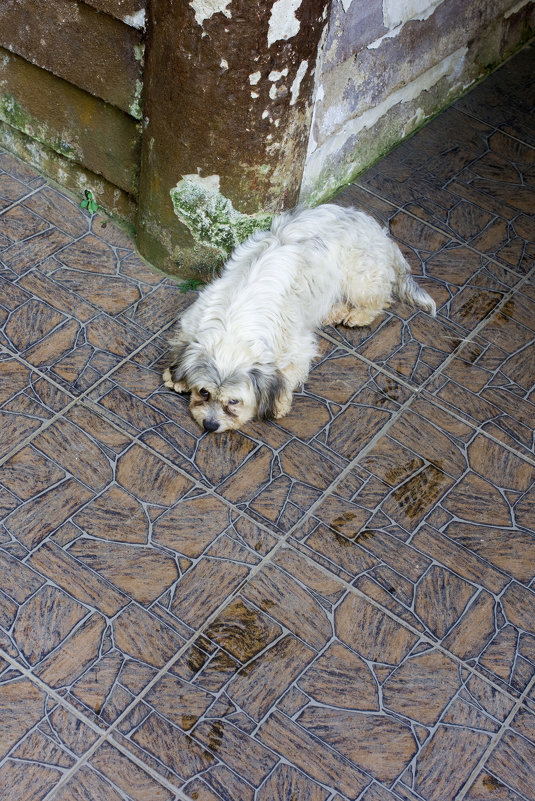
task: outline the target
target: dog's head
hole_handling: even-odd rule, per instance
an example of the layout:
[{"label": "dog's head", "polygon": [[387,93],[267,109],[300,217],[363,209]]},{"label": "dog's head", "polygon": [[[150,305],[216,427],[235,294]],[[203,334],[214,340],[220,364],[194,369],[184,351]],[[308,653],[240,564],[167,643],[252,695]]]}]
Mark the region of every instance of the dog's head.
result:
[{"label": "dog's head", "polygon": [[208,356],[196,343],[191,343],[173,354],[173,363],[170,367],[172,381],[184,387],[184,391],[190,392],[190,412],[197,423],[207,431],[216,432],[240,428],[254,418],[271,418],[275,416],[277,401],[284,388],[284,382],[281,373],[271,365],[252,364],[249,368],[243,364],[233,368],[226,364],[225,369],[217,365],[213,357]]}]

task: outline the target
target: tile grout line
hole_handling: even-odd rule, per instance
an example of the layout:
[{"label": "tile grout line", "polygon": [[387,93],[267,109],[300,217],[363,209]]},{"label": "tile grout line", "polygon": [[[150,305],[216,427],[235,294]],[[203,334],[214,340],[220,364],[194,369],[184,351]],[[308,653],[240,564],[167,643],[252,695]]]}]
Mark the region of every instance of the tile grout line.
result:
[{"label": "tile grout line", "polygon": [[[309,564],[317,569],[327,577],[335,579],[344,585],[345,589],[356,595],[370,604],[407,630],[453,661],[460,667],[466,670],[472,675],[491,687],[501,695],[507,697],[516,703],[518,699],[487,676],[479,672],[477,668],[472,666],[454,653],[435,641],[428,635],[422,632],[388,608],[365,593],[349,581],[343,578],[314,560],[312,556],[296,548],[293,543],[286,541],[285,545],[293,551],[303,557]],[[432,557],[428,557],[432,562],[436,561]],[[419,525],[425,525],[424,521]],[[471,583],[475,582],[467,580]]]},{"label": "tile grout line", "polygon": [[[0,211],[0,218],[6,213],[22,203],[37,193],[43,188],[43,184],[42,184],[1,210]],[[18,243],[15,241],[11,241],[10,245],[1,253],[6,252],[13,246]],[[57,227],[52,224],[48,221],[49,228],[45,230],[50,230]],[[34,234],[25,239],[28,240],[39,234]],[[24,239],[17,241],[26,241]],[[8,172],[4,174],[10,175]]]}]

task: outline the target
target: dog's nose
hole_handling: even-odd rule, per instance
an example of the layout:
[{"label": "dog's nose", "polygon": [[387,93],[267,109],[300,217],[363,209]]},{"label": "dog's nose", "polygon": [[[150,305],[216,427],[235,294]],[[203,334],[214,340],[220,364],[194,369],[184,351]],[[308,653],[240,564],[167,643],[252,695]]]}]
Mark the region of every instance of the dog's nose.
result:
[{"label": "dog's nose", "polygon": [[215,432],[219,427],[219,422],[215,420],[211,420],[207,418],[203,420],[203,426],[206,431],[211,432]]}]

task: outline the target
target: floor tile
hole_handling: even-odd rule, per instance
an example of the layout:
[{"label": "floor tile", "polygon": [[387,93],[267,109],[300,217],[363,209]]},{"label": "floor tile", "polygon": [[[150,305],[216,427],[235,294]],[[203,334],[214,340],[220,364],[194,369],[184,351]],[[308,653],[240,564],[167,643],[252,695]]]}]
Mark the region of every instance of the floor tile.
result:
[{"label": "floor tile", "polygon": [[71,398],[54,385],[29,368],[25,364],[5,353],[0,353],[0,458],[4,457],[15,447],[67,406]]},{"label": "floor tile", "polygon": [[294,531],[294,547],[355,586],[414,627],[513,692],[525,689],[535,670],[530,648],[535,631],[520,609],[531,609],[535,596],[530,588],[534,573],[533,504],[534,467],[519,456],[421,399],[412,404],[359,463],[350,479],[318,505],[313,516]]},{"label": "floor tile", "polygon": [[28,194],[28,187],[22,182],[6,173],[0,173],[0,204],[2,209],[21,199],[24,196]]},{"label": "floor tile", "polygon": [[[418,136],[407,140],[358,179],[358,183],[481,252],[496,259],[523,275],[533,266],[534,253],[531,241],[532,182],[531,177],[535,158],[534,139],[528,126],[516,132],[490,113],[487,122],[485,112],[477,119],[478,111],[470,108],[471,100],[469,95],[424,127]],[[503,79],[498,72],[486,85],[489,92],[498,92]],[[533,50],[528,48],[523,55],[525,69],[529,58],[533,61]],[[528,112],[526,108],[523,115],[527,121]]]},{"label": "floor tile", "polygon": [[515,716],[510,727],[503,733],[466,796],[471,801],[476,801],[494,795],[507,801],[529,801],[533,797],[535,742],[535,715],[522,709]]},{"label": "floor tile", "polygon": [[[452,767],[471,742],[465,763],[452,769],[456,780],[444,796],[453,799],[514,703],[477,676],[459,670],[459,663],[426,643],[361,596],[346,590],[343,584],[288,548],[281,550],[273,564],[262,569],[221,611],[192,649],[145,695],[141,712],[120,728],[126,741],[137,747],[135,753],[171,781],[183,781],[187,792],[199,791],[203,797],[225,798],[234,782],[236,797],[259,798],[283,798],[281,787],[296,785],[313,798],[323,798],[326,788],[345,800],[370,787],[370,798],[398,780],[411,783],[406,767],[414,760],[427,785],[432,786],[437,768],[433,759],[441,745],[440,733],[447,734]],[[388,760],[382,757],[388,742]]]},{"label": "floor tile", "polygon": [[534,410],[532,388],[533,363],[535,352],[533,341],[535,334],[535,304],[533,299],[522,291],[514,294],[499,311],[491,317],[485,327],[474,341],[460,350],[441,375],[431,381],[427,389],[444,405],[509,446],[532,458],[534,453],[533,430]]},{"label": "floor tile", "polygon": [[[535,145],[531,114],[533,106],[534,89],[533,70],[534,50],[533,45],[529,45],[477,87],[477,90],[470,92],[457,102],[455,106],[499,129],[530,144]],[[508,102],[503,102],[505,95]]]},{"label": "floor tile", "polygon": [[135,762],[112,745],[104,743],[93,754],[87,764],[80,768],[58,792],[54,797],[60,801],[67,801],[67,799],[104,798],[108,801],[121,801],[126,798],[130,801],[173,801],[175,794],[157,781],[140,767]]},{"label": "floor tile", "polygon": [[75,765],[98,738],[94,731],[49,695],[45,693],[28,679],[13,671],[0,671],[0,702],[2,722],[2,733],[0,737],[0,789],[3,799],[10,801],[26,798],[38,801],[46,796]]},{"label": "floor tile", "polygon": [[357,350],[359,354],[382,366],[418,387],[434,372],[519,281],[521,277],[488,261],[480,255],[405,214],[393,213],[390,218],[390,228],[404,251],[418,282],[429,291],[437,305],[438,314],[434,319],[423,313],[397,302],[368,326],[362,328],[328,327],[326,332],[346,345]]},{"label": "floor tile", "polygon": [[341,468],[348,463],[411,394],[410,390],[385,377],[354,356],[324,340],[320,356],[302,392],[296,394],[292,411],[285,419],[265,424],[250,423],[242,432],[225,432],[217,437],[212,437],[201,431],[187,410],[187,399],[161,387],[159,359],[147,367],[130,363],[119,368],[91,396],[91,407],[119,425],[126,426],[145,443],[196,480],[215,490],[225,499],[257,516],[259,522],[286,530],[298,520],[334,479]]},{"label": "floor tile", "polygon": [[53,225],[45,231],[5,248],[2,253],[5,275],[0,280],[0,336],[6,348],[23,354],[25,359],[46,373],[71,392],[77,395],[86,390],[160,329],[171,324],[180,310],[191,301],[191,297],[181,294],[174,282],[154,272],[134,253],[131,243],[121,231],[114,235],[94,222],[90,231],[90,220],[64,194],[45,186],[19,207],[24,220],[30,214],[42,224],[45,216]]},{"label": "floor tile", "polygon": [[[254,524],[231,519],[228,508],[214,498],[193,497],[182,507],[191,514],[178,524],[161,513],[170,511],[191,486],[186,478],[112,428],[105,421],[75,407],[70,419],[59,420],[6,463],[6,492],[16,500],[6,510],[0,562],[2,585],[0,621],[11,655],[51,686],[67,690],[72,701],[99,722],[110,722],[135,698],[120,678],[133,659],[141,668],[145,683],[175,654],[190,631],[160,604],[147,611],[159,599],[174,610],[183,603],[182,594],[198,598],[200,616],[209,606],[202,584],[198,584],[193,572],[216,569],[234,587],[230,575],[243,576],[261,559],[260,552],[271,547],[265,534],[259,534]],[[213,523],[210,533],[198,542],[192,536],[205,516]],[[207,551],[208,556],[192,568],[193,560]],[[67,451],[61,451],[61,441],[71,443]],[[216,605],[222,588],[215,586]],[[137,474],[138,459],[144,476]],[[90,437],[82,428],[93,428]],[[193,613],[188,605],[187,623]]]},{"label": "floor tile", "polygon": [[19,242],[44,231],[49,228],[49,224],[25,207],[15,205],[4,212],[0,220],[0,233],[12,243]]}]

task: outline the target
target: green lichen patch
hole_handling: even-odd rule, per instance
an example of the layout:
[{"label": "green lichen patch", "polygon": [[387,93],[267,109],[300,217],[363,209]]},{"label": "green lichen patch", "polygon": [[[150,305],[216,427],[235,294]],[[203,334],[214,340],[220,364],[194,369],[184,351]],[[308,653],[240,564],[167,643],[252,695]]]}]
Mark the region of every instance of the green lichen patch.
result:
[{"label": "green lichen patch", "polygon": [[129,112],[131,116],[140,121],[142,117],[142,101],[143,83],[137,78],[135,85],[135,90],[134,97],[129,107]]},{"label": "green lichen patch", "polygon": [[202,180],[198,182],[185,177],[170,192],[175,214],[187,228],[198,243],[214,248],[224,256],[229,255],[236,246],[244,241],[255,231],[269,228],[273,216],[264,212],[251,215],[242,214],[234,208],[230,200]]},{"label": "green lichen patch", "polygon": [[10,94],[1,94],[0,99],[0,120],[14,128],[39,141],[59,154],[69,159],[79,159],[80,156],[75,147],[65,141],[58,135],[51,134],[47,126],[36,119]]}]

